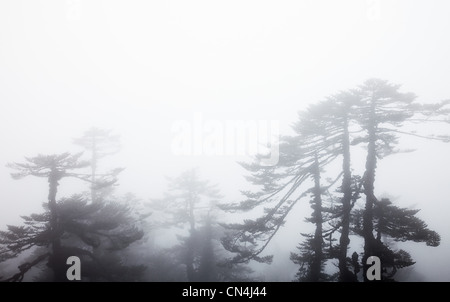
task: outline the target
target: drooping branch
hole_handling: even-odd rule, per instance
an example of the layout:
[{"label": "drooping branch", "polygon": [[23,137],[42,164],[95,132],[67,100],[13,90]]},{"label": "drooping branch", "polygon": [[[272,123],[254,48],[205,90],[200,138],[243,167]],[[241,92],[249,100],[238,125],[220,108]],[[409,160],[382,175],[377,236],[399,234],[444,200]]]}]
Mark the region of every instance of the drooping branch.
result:
[{"label": "drooping branch", "polygon": [[30,270],[35,266],[50,256],[50,253],[46,253],[39,256],[33,260],[34,261],[24,263],[19,266],[18,265],[19,272],[14,275],[11,277],[4,280],[0,280],[0,281],[5,282],[21,282],[23,279],[26,273]]}]

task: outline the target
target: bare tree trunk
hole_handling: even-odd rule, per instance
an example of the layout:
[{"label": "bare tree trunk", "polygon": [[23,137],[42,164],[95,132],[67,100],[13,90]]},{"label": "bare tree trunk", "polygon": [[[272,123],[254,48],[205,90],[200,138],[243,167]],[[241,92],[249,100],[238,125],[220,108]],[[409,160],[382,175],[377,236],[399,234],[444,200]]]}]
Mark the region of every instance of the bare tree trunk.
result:
[{"label": "bare tree trunk", "polygon": [[374,192],[375,173],[377,164],[376,145],[376,124],[375,101],[372,99],[370,117],[368,128],[368,134],[369,138],[368,147],[365,170],[363,186],[364,186],[364,192],[366,196],[365,210],[363,216],[363,226],[364,248],[364,255],[362,259],[364,281],[367,281],[367,270],[369,267],[366,263],[367,259],[372,256],[375,256],[375,239],[373,233],[373,206],[376,200]]},{"label": "bare tree trunk", "polygon": [[323,225],[322,208],[321,188],[320,179],[320,172],[318,160],[316,155],[314,166],[314,212],[313,210],[314,221],[316,225],[313,244],[314,256],[313,260],[311,264],[310,281],[315,282],[320,281],[321,268],[323,259],[323,252],[322,223]]},{"label": "bare tree trunk", "polygon": [[66,276],[66,264],[62,254],[61,247],[61,242],[60,240],[61,232],[59,224],[59,217],[56,200],[57,189],[61,178],[61,172],[54,168],[53,168],[50,173],[48,180],[49,184],[49,193],[48,198],[50,214],[50,225],[52,237],[52,254],[49,261],[49,266],[53,269],[54,275],[54,281],[60,282],[67,281]]},{"label": "bare tree trunk", "polygon": [[350,147],[348,125],[348,120],[345,116],[343,128],[343,140],[342,144],[343,152],[343,174],[342,187],[343,197],[341,201],[342,203],[342,221],[340,241],[340,248],[338,257],[339,263],[339,281],[344,282],[357,281],[355,275],[348,270],[347,263],[347,253],[349,242],[350,244],[349,233],[350,217],[352,193],[351,184],[350,155]]},{"label": "bare tree trunk", "polygon": [[195,274],[194,265],[193,260],[194,262],[194,257],[193,248],[194,250],[193,244],[194,246],[193,239],[193,234],[191,234],[191,235],[188,239],[187,253],[186,256],[186,270],[188,282],[194,282],[195,280]]},{"label": "bare tree trunk", "polygon": [[212,224],[209,212],[205,224],[205,231],[202,237],[203,247],[198,273],[198,281],[203,282],[210,282],[217,281],[214,257],[214,251],[212,239]]},{"label": "bare tree trunk", "polygon": [[92,138],[92,149],[91,168],[91,200],[92,202],[96,202],[96,191],[95,184],[96,180],[97,160],[97,145],[95,133]]},{"label": "bare tree trunk", "polygon": [[190,234],[187,244],[186,264],[186,268],[187,278],[189,282],[191,282],[195,281],[194,256],[194,242],[196,234],[195,225],[194,207],[195,205],[195,198],[194,196],[190,196],[190,200],[188,201],[189,211]]}]

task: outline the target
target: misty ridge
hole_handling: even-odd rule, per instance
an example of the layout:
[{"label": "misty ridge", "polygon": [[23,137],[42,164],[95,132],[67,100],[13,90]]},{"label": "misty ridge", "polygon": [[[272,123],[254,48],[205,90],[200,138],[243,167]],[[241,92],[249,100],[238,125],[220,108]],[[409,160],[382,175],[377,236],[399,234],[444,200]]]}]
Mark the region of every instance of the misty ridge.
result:
[{"label": "misty ridge", "polygon": [[[376,181],[391,172],[388,167],[379,174],[379,167],[386,158],[405,156],[417,150],[409,148],[405,140],[435,142],[447,149],[450,138],[450,100],[421,103],[413,92],[404,92],[400,85],[374,78],[348,90],[342,90],[298,111],[298,118],[292,124],[293,135],[281,134],[276,148],[272,145],[249,161],[239,162],[249,189],[241,192],[241,200],[231,199],[219,189],[220,184],[201,177],[201,167],[189,169],[177,175],[160,175],[168,179],[164,194],[147,200],[138,198],[133,192],[119,194],[117,190],[124,167],[105,169],[102,162],[120,154],[122,138],[114,133],[114,129],[91,128],[80,132],[80,136],[72,139],[74,149],[60,154],[40,154],[6,165],[11,176],[18,181],[27,178],[39,178],[39,186],[46,187],[47,198],[39,212],[30,213],[24,208],[20,223],[7,226],[0,231],[0,281],[67,281],[68,257],[77,256],[81,262],[81,281],[186,281],[190,282],[277,281],[274,275],[262,273],[261,268],[277,271],[274,255],[267,249],[288,222],[305,220],[307,228],[289,228],[287,241],[298,242],[298,248],[290,251],[289,266],[297,273],[279,277],[304,282],[368,282],[368,257],[377,256],[381,263],[381,281],[400,281],[417,280],[411,249],[420,244],[431,250],[440,248],[442,234],[446,229],[432,230],[420,214],[420,208],[399,206],[389,192],[381,194]],[[83,185],[78,193],[66,196],[60,193],[69,178]],[[309,210],[295,211],[299,205],[309,203]],[[277,161],[265,161],[275,149]],[[46,196],[35,196],[34,203],[42,202]],[[421,171],[415,170],[415,177],[421,178]],[[413,193],[421,188],[410,187]],[[403,179],[392,179],[400,184]]]}]

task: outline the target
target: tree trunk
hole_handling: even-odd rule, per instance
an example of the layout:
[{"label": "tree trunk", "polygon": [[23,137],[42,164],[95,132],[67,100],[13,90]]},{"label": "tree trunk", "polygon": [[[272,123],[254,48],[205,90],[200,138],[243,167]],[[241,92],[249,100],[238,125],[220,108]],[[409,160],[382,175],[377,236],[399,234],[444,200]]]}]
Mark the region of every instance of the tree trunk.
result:
[{"label": "tree trunk", "polygon": [[350,158],[350,146],[348,126],[348,120],[345,116],[343,127],[343,139],[342,143],[343,153],[343,174],[342,187],[343,197],[341,201],[342,203],[342,221],[340,241],[340,247],[338,259],[339,261],[339,281],[346,282],[357,281],[355,275],[348,270],[347,263],[347,254],[348,246],[350,242],[349,235],[350,214],[351,208],[351,200],[352,196],[351,181]]},{"label": "tree trunk", "polygon": [[187,242],[186,265],[186,270],[188,282],[192,282],[196,280],[194,265],[194,244],[196,234],[195,225],[194,207],[195,205],[195,197],[191,195],[188,202],[189,210],[190,235]]},{"label": "tree trunk", "polygon": [[94,134],[92,138],[92,149],[91,168],[91,200],[92,202],[96,202],[96,191],[95,184],[96,180],[97,160],[97,148],[96,135]]},{"label": "tree trunk", "polygon": [[364,248],[364,255],[362,259],[364,281],[367,281],[367,270],[370,266],[366,264],[367,259],[372,256],[375,256],[375,239],[373,233],[373,206],[376,200],[374,192],[375,173],[377,164],[376,145],[376,125],[375,100],[371,100],[371,104],[368,131],[369,140],[368,147],[363,185],[366,198],[365,208],[363,216],[363,226]]},{"label": "tree trunk", "polygon": [[193,261],[194,260],[193,245],[193,235],[192,232],[190,236],[188,239],[188,243],[186,257],[186,264],[185,262],[186,267],[187,281],[190,282],[194,282],[195,280],[195,273]]},{"label": "tree trunk", "polygon": [[61,172],[54,168],[53,168],[50,173],[48,180],[49,184],[49,193],[48,198],[50,214],[50,225],[52,236],[52,254],[49,261],[49,265],[52,269],[54,273],[54,281],[59,282],[67,281],[66,274],[66,261],[63,257],[61,249],[61,244],[60,240],[61,232],[59,224],[59,218],[56,200],[57,189],[61,178]]},{"label": "tree trunk", "polygon": [[197,280],[201,282],[217,282],[215,265],[214,256],[214,251],[212,239],[212,224],[209,212],[206,219],[205,226],[204,234],[202,237],[202,244],[203,242],[202,253],[198,272],[198,276]]},{"label": "tree trunk", "polygon": [[316,226],[313,243],[314,257],[310,269],[310,281],[316,282],[320,281],[321,268],[323,259],[323,254],[322,247],[323,249],[322,226],[323,222],[322,211],[321,184],[320,186],[320,172],[318,160],[316,155],[314,166],[314,198],[313,209],[314,207],[313,215]]}]

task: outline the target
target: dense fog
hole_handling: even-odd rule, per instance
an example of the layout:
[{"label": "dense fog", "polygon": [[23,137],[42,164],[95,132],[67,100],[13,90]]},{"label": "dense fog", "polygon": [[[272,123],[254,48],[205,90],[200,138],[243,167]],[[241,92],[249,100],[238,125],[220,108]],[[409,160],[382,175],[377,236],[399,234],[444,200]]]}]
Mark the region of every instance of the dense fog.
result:
[{"label": "dense fog", "polygon": [[0,1],[0,250],[0,281],[66,281],[67,257],[75,256],[81,259],[81,281],[367,281],[367,258],[373,256],[380,257],[383,281],[450,281],[449,185],[450,149],[450,39],[449,2],[444,0],[242,1],[144,1],[92,0]]}]

